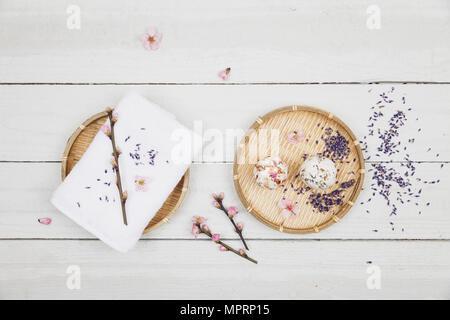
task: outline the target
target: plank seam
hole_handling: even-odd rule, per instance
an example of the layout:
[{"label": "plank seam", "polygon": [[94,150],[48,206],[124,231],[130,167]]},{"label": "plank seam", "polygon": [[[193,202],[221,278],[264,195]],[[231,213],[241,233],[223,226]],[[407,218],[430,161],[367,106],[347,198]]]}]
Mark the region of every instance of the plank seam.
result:
[{"label": "plank seam", "polygon": [[[361,238],[296,238],[291,239],[285,238],[250,238],[246,237],[246,240],[253,241],[294,241],[298,242],[307,241],[440,241],[445,242],[450,241],[450,238],[439,239],[435,238],[413,238],[409,239],[405,238],[365,238],[367,239]],[[0,241],[100,241],[99,239],[95,238],[0,238]],[[210,239],[204,238],[206,239],[180,238],[143,238],[138,241],[211,241]],[[221,238],[222,240],[231,241],[239,241],[239,238]]]},{"label": "plank seam", "polygon": [[[450,160],[437,161],[429,160],[422,160],[400,161],[381,161],[365,160],[366,163],[374,164],[375,163],[394,164],[415,163],[420,164],[424,163],[435,164],[449,164]],[[61,160],[0,160],[0,163],[61,163]],[[201,164],[222,164],[231,165],[235,163],[232,161],[220,161],[216,162],[200,161],[195,161],[192,163],[196,165]]]},{"label": "plank seam", "polygon": [[16,86],[47,85],[70,86],[98,86],[115,85],[126,86],[157,85],[166,86],[170,85],[187,86],[232,86],[265,85],[373,85],[396,84],[414,84],[423,85],[421,84],[449,85],[450,81],[415,81],[393,80],[379,80],[377,81],[345,81],[305,82],[228,82],[224,83],[220,82],[0,82],[0,86]]}]

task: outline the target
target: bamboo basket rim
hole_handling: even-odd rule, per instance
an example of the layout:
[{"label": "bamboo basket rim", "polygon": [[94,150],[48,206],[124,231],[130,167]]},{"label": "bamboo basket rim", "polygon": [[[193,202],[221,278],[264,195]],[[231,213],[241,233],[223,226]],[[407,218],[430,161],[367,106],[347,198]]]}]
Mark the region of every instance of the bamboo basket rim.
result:
[{"label": "bamboo basket rim", "polygon": [[[332,113],[318,108],[306,105],[291,105],[289,106],[281,107],[273,110],[267,113],[263,116],[258,116],[254,122],[249,128],[239,144],[234,158],[233,173],[233,182],[239,198],[247,211],[251,213],[256,218],[261,222],[271,228],[281,232],[296,234],[317,233],[341,220],[353,206],[362,189],[365,176],[365,160],[360,146],[359,141],[350,128],[339,118]],[[338,123],[352,139],[356,150],[360,166],[358,171],[359,175],[356,184],[351,193],[350,198],[341,208],[337,214],[332,215],[329,219],[322,223],[309,228],[293,228],[276,224],[265,218],[264,214],[252,208],[251,205],[245,196],[239,183],[238,164],[239,153],[243,146],[247,145],[251,132],[256,130],[267,120],[276,115],[287,112],[295,111],[307,111],[320,114]]]},{"label": "bamboo basket rim", "polygon": [[[89,126],[93,122],[107,116],[107,112],[103,111],[93,115],[86,120],[80,125],[77,128],[72,134],[67,141],[63,154],[62,158],[61,173],[61,178],[63,182],[68,173],[67,161],[72,147],[77,138],[83,130]],[[184,179],[181,193],[175,205],[171,211],[165,217],[155,224],[151,226],[148,226],[144,229],[143,234],[148,233],[160,227],[169,221],[169,220],[178,210],[182,203],[187,193],[190,177],[190,168],[188,168],[183,177]]]}]

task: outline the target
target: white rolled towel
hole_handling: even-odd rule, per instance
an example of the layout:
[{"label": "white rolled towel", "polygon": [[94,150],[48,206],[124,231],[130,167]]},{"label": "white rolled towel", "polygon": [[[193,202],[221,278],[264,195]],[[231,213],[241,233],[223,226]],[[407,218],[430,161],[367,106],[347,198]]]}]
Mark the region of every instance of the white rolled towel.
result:
[{"label": "white rolled towel", "polygon": [[[83,156],[65,179],[52,195],[51,202],[60,211],[91,233],[116,250],[126,252],[136,244],[146,226],[163,204],[180,180],[201,148],[201,138],[179,123],[173,115],[135,93],[130,93],[123,98],[114,110],[118,120],[114,126],[116,145],[121,151],[119,163],[123,190],[127,192],[126,210],[128,225],[123,222],[119,192],[116,183],[116,174],[111,166],[112,146],[110,138],[100,130]],[[109,119],[104,125],[109,126]]]}]

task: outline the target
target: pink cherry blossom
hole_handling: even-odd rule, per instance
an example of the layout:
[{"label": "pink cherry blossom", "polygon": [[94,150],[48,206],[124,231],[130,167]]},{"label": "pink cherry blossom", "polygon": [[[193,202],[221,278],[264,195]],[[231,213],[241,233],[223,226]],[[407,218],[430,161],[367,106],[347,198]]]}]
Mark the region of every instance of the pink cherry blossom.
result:
[{"label": "pink cherry blossom", "polygon": [[204,231],[205,231],[209,232],[210,230],[207,224],[204,223],[200,225],[201,229]]},{"label": "pink cherry blossom", "polygon": [[101,126],[101,131],[107,135],[110,136],[111,134],[111,129],[109,125],[110,124],[105,124]]},{"label": "pink cherry blossom", "polygon": [[218,76],[224,81],[228,81],[229,77],[229,74],[231,70],[231,68],[226,68],[226,69],[219,72]]},{"label": "pink cherry blossom", "polygon": [[212,235],[212,241],[217,242],[219,242],[220,238],[220,234],[215,233],[215,234]]},{"label": "pink cherry blossom", "polygon": [[228,215],[229,217],[233,217],[238,214],[238,212],[236,208],[237,207],[232,206],[228,208]]},{"label": "pink cherry blossom", "polygon": [[141,40],[145,49],[150,50],[158,50],[160,45],[160,43],[162,40],[162,35],[158,30],[156,27],[150,27],[147,31],[146,33],[141,36]]},{"label": "pink cherry blossom", "polygon": [[195,239],[196,237],[196,240],[198,236],[201,232],[200,227],[199,229],[198,225],[194,224],[193,223],[192,230],[191,232]]},{"label": "pink cherry blossom", "polygon": [[281,215],[285,218],[287,218],[298,215],[299,213],[299,207],[293,204],[291,200],[286,198],[284,198],[279,201],[278,206],[279,208],[283,209],[281,213]]},{"label": "pink cherry blossom", "polygon": [[240,247],[239,252],[242,256],[245,256],[246,255],[245,251],[241,248]]},{"label": "pink cherry blossom", "polygon": [[49,225],[52,221],[52,219],[50,218],[40,218],[39,217],[38,222],[45,225]]},{"label": "pink cherry blossom", "polygon": [[138,191],[146,192],[148,189],[148,185],[150,181],[151,180],[147,177],[141,176],[135,176],[135,190]]},{"label": "pink cherry blossom", "polygon": [[212,203],[213,206],[217,208],[220,208],[220,205],[218,201],[214,200]]},{"label": "pink cherry blossom", "polygon": [[206,218],[199,216],[193,216],[192,218],[192,222],[195,224],[199,224],[197,225],[205,223],[207,220]]},{"label": "pink cherry blossom", "polygon": [[222,251],[228,251],[228,249],[222,245],[220,245],[219,250]]},{"label": "pink cherry blossom", "polygon": [[303,131],[299,130],[300,131],[296,131],[290,132],[287,136],[287,140],[289,143],[294,145],[305,140],[305,135],[304,137]]},{"label": "pink cherry blossom", "polygon": [[244,226],[242,222],[238,222],[237,225],[238,230],[242,231]]}]

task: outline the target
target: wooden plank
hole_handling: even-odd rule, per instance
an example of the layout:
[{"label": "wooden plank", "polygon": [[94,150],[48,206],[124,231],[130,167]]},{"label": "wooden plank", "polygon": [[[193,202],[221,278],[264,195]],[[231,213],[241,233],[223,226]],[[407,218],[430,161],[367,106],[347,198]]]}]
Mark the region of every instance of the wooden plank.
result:
[{"label": "wooden plank", "polygon": [[[260,263],[255,265],[230,253],[221,253],[211,241],[185,241],[143,241],[132,251],[126,254],[114,252],[98,241],[0,241],[0,254],[3,258],[0,263],[0,298],[6,299],[212,299],[366,299],[449,299],[450,242],[446,241],[412,241],[390,242],[388,246],[386,241],[307,241],[303,242],[289,241],[256,241],[251,253]],[[69,290],[66,284],[71,274],[66,273],[70,265],[80,268],[80,289]],[[367,282],[369,277],[374,277],[374,267],[379,271],[380,289],[369,289]]]},{"label": "wooden plank", "polygon": [[[216,162],[233,161],[235,146],[249,126],[255,121],[256,117],[282,106],[300,104],[315,106],[329,111],[344,120],[360,139],[369,134],[368,121],[374,110],[370,109],[380,100],[380,94],[386,91],[395,102],[380,109],[388,117],[399,108],[406,111],[408,118],[407,125],[400,130],[399,141],[408,146],[408,151],[399,153],[389,157],[383,154],[377,158],[378,139],[369,140],[369,148],[365,155],[372,160],[403,160],[407,152],[412,160],[423,161],[450,161],[450,144],[448,128],[450,91],[450,85],[396,85],[393,94],[391,85],[285,85],[237,86],[101,86],[22,86],[0,86],[0,112],[2,116],[0,120],[0,161],[59,161],[67,140],[78,125],[93,114],[103,110],[106,106],[115,105],[126,92],[135,90],[175,114],[181,122],[203,134],[206,144],[220,146],[219,151],[215,153],[205,147],[203,155],[198,161]],[[415,143],[406,143],[411,138],[415,139]],[[402,99],[405,95],[405,105]]]},{"label": "wooden plank", "polygon": [[[400,205],[396,216],[390,216],[391,210],[380,196],[374,197],[368,187],[372,181],[370,172],[368,172],[363,191],[353,209],[337,224],[317,234],[296,235],[281,233],[265,226],[244,210],[233,187],[231,164],[202,164],[192,165],[191,180],[188,193],[180,209],[166,225],[144,237],[154,239],[190,239],[191,217],[195,215],[202,215],[208,218],[212,229],[227,238],[237,238],[228,220],[223,214],[211,205],[211,193],[224,191],[226,195],[225,204],[229,206],[235,205],[241,213],[237,216],[237,221],[242,221],[245,226],[244,237],[251,239],[450,239],[450,216],[448,212],[450,201],[448,196],[450,167],[434,163],[417,164],[416,176],[430,180],[441,179],[439,184],[423,184],[413,181],[412,191],[416,192],[422,187],[422,196],[418,200],[420,206],[415,206],[416,199],[412,198],[413,202]],[[49,202],[51,194],[60,182],[60,163],[0,163],[0,175],[6,183],[0,185],[0,238],[8,239],[23,238],[71,238],[92,239],[93,236],[60,213]],[[39,217],[50,217],[54,220],[51,225],[46,226],[36,222]],[[391,191],[394,195],[397,190],[394,186]],[[400,164],[391,165],[399,170]],[[249,241],[251,247],[254,241]]]},{"label": "wooden plank", "polygon": [[[69,29],[66,22],[73,13],[66,12],[72,3],[4,0],[0,13],[0,42],[9,44],[0,51],[0,82],[217,82],[221,82],[217,75],[220,70],[231,66],[231,81],[239,83],[258,82],[278,82],[375,81],[387,80],[408,81],[450,81],[450,48],[448,40],[450,33],[448,6],[445,1],[404,0],[400,1],[370,1],[348,0],[334,3],[326,0],[281,2],[274,0],[265,0],[212,2],[199,0],[182,3],[164,0],[152,1],[133,0],[126,3],[112,3],[106,0],[98,1],[78,0],[76,4],[80,10],[80,29]],[[157,26],[163,34],[160,51],[149,52],[144,49],[139,38],[149,26]],[[379,16],[379,27],[371,22]]]}]

